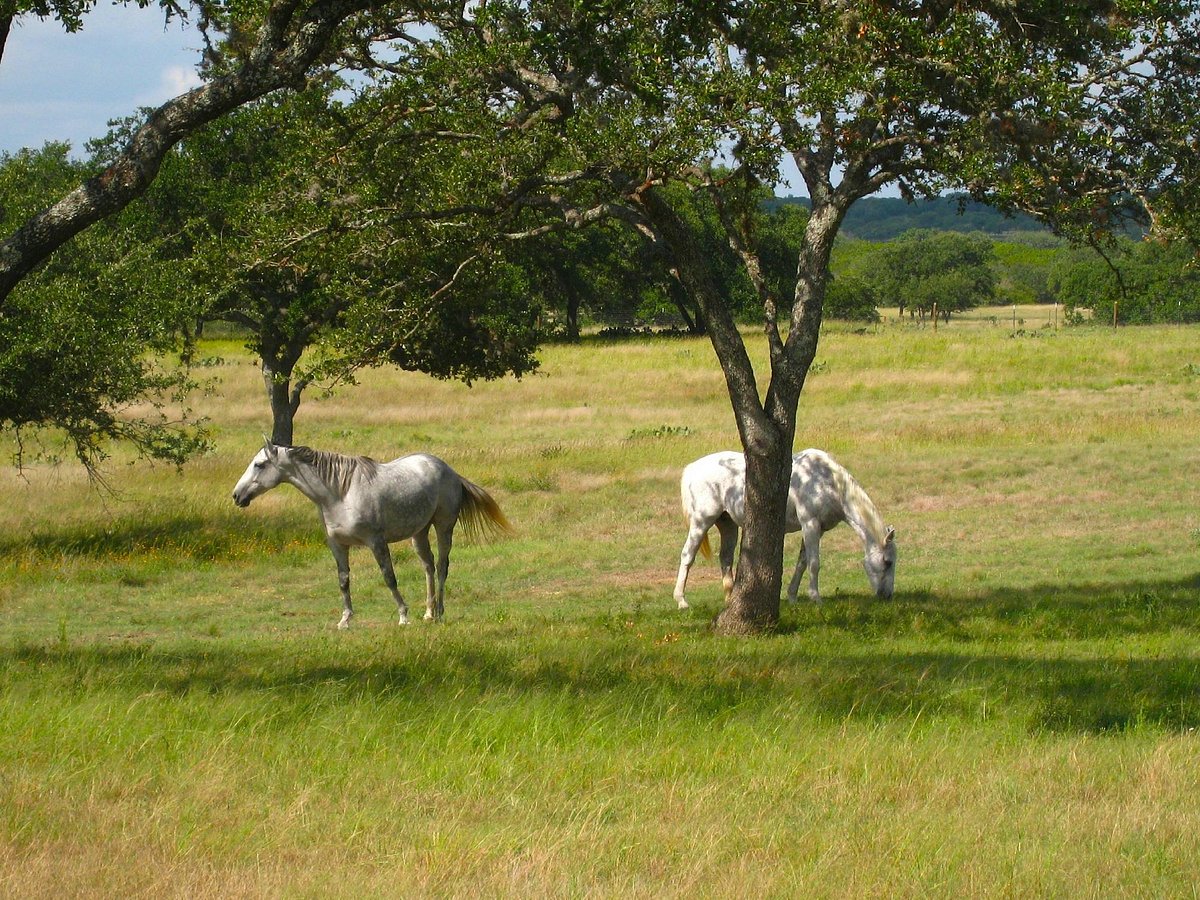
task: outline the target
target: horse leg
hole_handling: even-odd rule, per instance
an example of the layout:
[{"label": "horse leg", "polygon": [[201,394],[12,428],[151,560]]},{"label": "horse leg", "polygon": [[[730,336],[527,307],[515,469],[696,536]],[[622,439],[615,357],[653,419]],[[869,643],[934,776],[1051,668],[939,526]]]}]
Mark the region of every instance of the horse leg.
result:
[{"label": "horse leg", "polygon": [[803,530],[803,538],[804,550],[809,576],[809,596],[812,601],[818,604],[822,602],[818,586],[818,578],[820,566],[819,546],[821,535],[820,525],[814,522],[806,525]]},{"label": "horse leg", "polygon": [[797,600],[799,584],[807,565],[806,552],[806,547],[802,536],[796,565],[794,573],[789,585],[787,597],[789,604],[795,604]]},{"label": "horse leg", "polygon": [[432,618],[439,620],[444,616],[444,606],[445,584],[448,576],[450,555],[453,544],[453,536],[454,524],[452,523],[445,527],[435,526],[438,544],[437,573],[437,596]]},{"label": "horse leg", "polygon": [[692,520],[689,525],[689,531],[681,552],[681,561],[674,593],[679,609],[688,609],[689,605],[685,598],[685,589],[689,571],[695,559],[696,554],[712,522],[705,522],[701,520]]},{"label": "horse leg", "polygon": [[434,618],[435,604],[435,572],[434,559],[429,538],[429,531],[428,527],[423,531],[419,532],[413,536],[412,543],[415,551],[424,569],[426,577],[426,610],[424,618],[428,620]]},{"label": "horse leg", "polygon": [[727,603],[732,591],[734,582],[733,563],[739,528],[728,515],[722,515],[715,523],[719,533],[721,542],[719,556],[725,600]]},{"label": "horse leg", "polygon": [[343,606],[343,613],[337,627],[343,630],[348,629],[353,613],[350,590],[349,553],[349,548],[332,540],[328,540],[328,545],[335,560],[338,573],[339,585]]},{"label": "horse leg", "polygon": [[405,625],[409,623],[407,606],[398,589],[396,577],[394,571],[389,545],[382,537],[376,537],[370,545],[383,576],[385,583],[396,601],[399,611],[399,624]]}]

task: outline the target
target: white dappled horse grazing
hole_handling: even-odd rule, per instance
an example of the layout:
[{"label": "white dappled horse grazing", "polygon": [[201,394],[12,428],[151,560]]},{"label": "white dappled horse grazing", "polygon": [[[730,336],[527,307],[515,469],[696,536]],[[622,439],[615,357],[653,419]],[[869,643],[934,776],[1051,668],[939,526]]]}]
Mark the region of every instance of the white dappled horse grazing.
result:
[{"label": "white dappled horse grazing", "polygon": [[[795,603],[801,577],[807,567],[810,577],[808,593],[813,601],[821,602],[818,586],[820,535],[845,520],[865,544],[864,568],[875,594],[884,600],[893,596],[896,555],[894,529],[885,525],[873,503],[851,474],[824,451],[809,449],[794,455],[785,528],[787,532],[802,531],[802,543],[795,572],[788,589],[788,602]],[[680,609],[688,608],[684,588],[698,549],[709,557],[708,530],[715,525],[721,537],[720,562],[726,596],[732,588],[734,551],[745,508],[745,461],[743,453],[724,450],[698,459],[684,468],[681,480],[681,499],[689,524],[674,594]]]},{"label": "white dappled horse grazing", "polygon": [[[349,583],[349,547],[370,547],[398,607],[400,624],[408,623],[407,607],[398,589],[388,544],[409,538],[425,570],[427,586],[426,619],[440,619],[444,610],[444,592],[455,525],[461,521],[467,536],[487,537],[512,528],[489,493],[459,475],[446,463],[430,454],[413,454],[385,463],[306,448],[276,445],[267,440],[232,491],[235,504],[246,508],[252,499],[284,482],[291,484],[317,505],[328,545],[336,561],[343,606],[339,628],[347,628],[353,614]],[[438,551],[436,571],[429,536],[431,526],[437,535]]]}]

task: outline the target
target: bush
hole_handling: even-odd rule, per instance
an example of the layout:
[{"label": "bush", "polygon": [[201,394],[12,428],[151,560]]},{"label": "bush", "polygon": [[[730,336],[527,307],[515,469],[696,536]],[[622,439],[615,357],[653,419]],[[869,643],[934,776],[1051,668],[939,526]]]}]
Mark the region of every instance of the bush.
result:
[{"label": "bush", "polygon": [[861,279],[850,276],[832,279],[827,290],[825,304],[825,315],[830,318],[842,320],[868,322],[880,322],[875,291],[869,284]]}]

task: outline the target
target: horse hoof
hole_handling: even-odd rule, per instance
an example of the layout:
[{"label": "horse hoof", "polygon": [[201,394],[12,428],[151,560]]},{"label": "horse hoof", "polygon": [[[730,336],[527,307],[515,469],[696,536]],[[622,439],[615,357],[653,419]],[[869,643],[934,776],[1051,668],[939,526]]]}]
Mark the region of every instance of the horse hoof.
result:
[{"label": "horse hoof", "polygon": [[683,610],[691,608],[688,603],[685,599],[680,598],[677,602],[678,602],[678,609]]},{"label": "horse hoof", "polygon": [[348,630],[350,626],[348,621],[344,620],[338,622],[337,629],[340,630]]}]

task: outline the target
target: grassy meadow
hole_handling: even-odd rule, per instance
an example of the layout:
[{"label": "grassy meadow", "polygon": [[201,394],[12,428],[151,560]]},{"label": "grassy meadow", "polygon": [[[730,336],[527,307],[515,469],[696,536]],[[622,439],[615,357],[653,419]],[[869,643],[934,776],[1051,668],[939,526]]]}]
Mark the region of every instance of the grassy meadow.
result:
[{"label": "grassy meadow", "polygon": [[[368,371],[357,387],[306,397],[297,420],[297,442],[381,458],[427,449],[494,493],[517,533],[489,546],[456,545],[443,623],[402,626],[369,552],[353,551],[354,628],[339,634],[337,577],[310,503],[286,485],[239,511],[229,495],[268,426],[255,362],[233,341],[206,344],[213,389],[197,405],[212,420],[215,450],[178,471],[110,460],[106,494],[72,465],[0,469],[0,897],[303,897],[424,896],[785,897],[1196,896],[1200,863],[1200,525],[1196,486],[1200,424],[1200,333],[1191,327],[1050,329],[1042,308],[1014,336],[1009,308],[938,328],[828,326],[800,408],[797,445],[827,448],[858,477],[897,532],[900,552],[894,601],[871,599],[854,535],[843,526],[823,541],[822,606],[785,607],[780,633],[750,640],[715,637],[708,626],[722,599],[715,563],[697,561],[685,613],[670,598],[683,536],[677,476],[690,459],[737,444],[721,374],[705,340],[666,338],[546,346],[537,375],[470,387],[392,371]],[[399,586],[419,617],[424,579],[410,547],[395,548]]]}]

